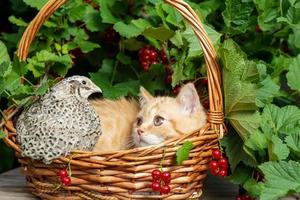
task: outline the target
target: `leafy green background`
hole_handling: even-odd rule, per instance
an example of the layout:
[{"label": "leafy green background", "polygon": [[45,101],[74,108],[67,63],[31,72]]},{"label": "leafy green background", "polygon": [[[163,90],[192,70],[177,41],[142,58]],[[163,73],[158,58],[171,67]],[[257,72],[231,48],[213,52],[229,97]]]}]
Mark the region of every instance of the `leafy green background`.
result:
[{"label": "leafy green background", "polygon": [[[192,30],[177,11],[160,0],[122,0],[93,0],[89,4],[82,0],[71,0],[51,16],[41,29],[33,43],[26,62],[19,62],[15,54],[17,44],[26,26],[46,1],[25,0],[0,1],[1,11],[0,62],[0,91],[1,111],[12,105],[24,105],[29,102],[31,96],[40,96],[61,77],[77,74],[89,75],[93,81],[102,88],[104,97],[112,99],[129,95],[137,96],[139,84],[156,94],[171,94],[172,88],[192,80],[196,83],[207,75],[201,48]],[[217,51],[222,68],[225,111],[225,116],[229,131],[221,143],[230,163],[230,181],[239,185],[250,194],[263,200],[271,200],[288,194],[300,192],[300,112],[299,108],[300,78],[300,0],[186,0],[198,14]],[[144,73],[139,64],[137,51],[147,44],[154,46],[158,50],[165,49],[173,72],[171,85],[165,83],[166,72],[162,63],[152,65],[150,71]],[[14,153],[1,143],[0,148],[0,171],[5,171],[15,165]],[[105,40],[107,31],[111,26],[121,37],[116,41],[110,43]],[[204,86],[204,95],[201,91],[201,100],[207,98]]]}]

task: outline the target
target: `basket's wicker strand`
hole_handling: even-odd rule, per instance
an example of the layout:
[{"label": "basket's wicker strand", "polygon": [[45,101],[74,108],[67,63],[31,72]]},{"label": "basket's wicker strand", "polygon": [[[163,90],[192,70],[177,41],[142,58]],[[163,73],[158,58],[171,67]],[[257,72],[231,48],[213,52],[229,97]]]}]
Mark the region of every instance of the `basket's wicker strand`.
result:
[{"label": "basket's wicker strand", "polygon": [[[219,138],[223,136],[224,128],[223,105],[221,87],[221,76],[218,64],[215,50],[202,24],[198,17],[188,4],[181,0],[164,0],[178,10],[182,15],[191,25],[202,47],[207,68],[210,109],[208,113],[208,123],[200,130],[166,141],[160,145],[102,153],[79,151],[73,151],[70,157],[61,157],[53,161],[50,165],[46,165],[41,162],[22,157],[22,151],[16,141],[16,131],[12,122],[12,117],[17,113],[18,109],[13,107],[8,109],[4,112],[4,119],[0,124],[0,129],[4,131],[8,136],[4,139],[5,143],[14,149],[21,165],[29,187],[33,194],[43,199],[121,199],[156,199],[175,200],[198,199],[202,192],[203,184],[211,157],[211,150],[218,147]],[[17,54],[20,60],[26,60],[30,46],[35,36],[42,25],[66,0],[49,0],[29,25],[25,31],[19,45]],[[169,171],[172,175],[172,179],[170,184],[171,192],[166,195],[161,195],[153,192],[149,186],[151,183],[151,171],[159,167],[164,153],[165,157],[163,164],[163,171]],[[180,165],[175,164],[176,151],[185,141],[189,141],[193,142],[194,147],[190,153],[189,158]],[[72,184],[68,186],[55,187],[59,182],[58,174],[59,170],[68,166],[69,164],[72,169]]]}]

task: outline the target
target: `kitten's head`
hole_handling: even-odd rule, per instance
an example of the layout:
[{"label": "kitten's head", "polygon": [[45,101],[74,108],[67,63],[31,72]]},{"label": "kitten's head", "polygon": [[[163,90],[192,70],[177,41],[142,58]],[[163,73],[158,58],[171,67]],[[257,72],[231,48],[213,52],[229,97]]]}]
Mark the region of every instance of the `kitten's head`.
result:
[{"label": "kitten's head", "polygon": [[189,83],[182,87],[176,98],[168,97],[154,97],[142,87],[140,89],[140,96],[141,110],[139,113],[133,128],[133,141],[137,147],[159,144],[166,140],[184,133],[189,133],[202,127],[206,122],[206,114],[201,104],[196,90],[193,84]]}]

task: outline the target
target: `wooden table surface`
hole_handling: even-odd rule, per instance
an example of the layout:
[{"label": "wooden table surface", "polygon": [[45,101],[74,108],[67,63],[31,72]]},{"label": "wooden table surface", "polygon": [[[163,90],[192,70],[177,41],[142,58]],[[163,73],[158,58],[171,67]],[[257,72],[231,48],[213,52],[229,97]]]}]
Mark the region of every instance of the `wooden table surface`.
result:
[{"label": "wooden table surface", "polygon": [[[0,200],[33,200],[37,199],[28,191],[26,187],[25,178],[21,175],[19,167],[6,173],[0,174]],[[203,195],[200,200],[234,200],[236,195],[237,195],[238,187],[230,183],[225,179],[211,176],[206,179]]]}]

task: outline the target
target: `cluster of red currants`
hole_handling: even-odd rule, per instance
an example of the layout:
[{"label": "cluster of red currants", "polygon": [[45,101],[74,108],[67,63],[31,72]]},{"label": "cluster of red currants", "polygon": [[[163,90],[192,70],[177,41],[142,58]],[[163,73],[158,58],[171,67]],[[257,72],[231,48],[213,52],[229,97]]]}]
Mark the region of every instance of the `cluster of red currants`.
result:
[{"label": "cluster of red currants", "polygon": [[218,149],[213,149],[212,153],[213,159],[210,163],[209,165],[210,167],[210,172],[212,175],[216,175],[222,177],[223,177],[227,176],[228,170],[228,163],[227,159],[222,156],[222,152]]},{"label": "cluster of red currants", "polygon": [[240,195],[236,197],[235,200],[254,200],[254,198],[253,198],[248,195]]},{"label": "cluster of red currants", "polygon": [[149,45],[147,45],[145,46],[139,50],[139,60],[140,64],[144,71],[148,71],[150,68],[152,64],[157,64],[158,58],[158,54],[155,48]]},{"label": "cluster of red currants", "polygon": [[67,170],[65,169],[61,169],[59,172],[59,176],[61,181],[64,186],[67,186],[71,184],[71,179],[69,175],[68,174]]},{"label": "cluster of red currants", "polygon": [[153,180],[152,181],[151,187],[153,191],[160,192],[162,194],[167,194],[169,193],[171,189],[169,185],[169,184],[171,180],[171,176],[170,172],[163,172],[163,173],[159,170],[157,169],[152,171],[152,176]]}]

